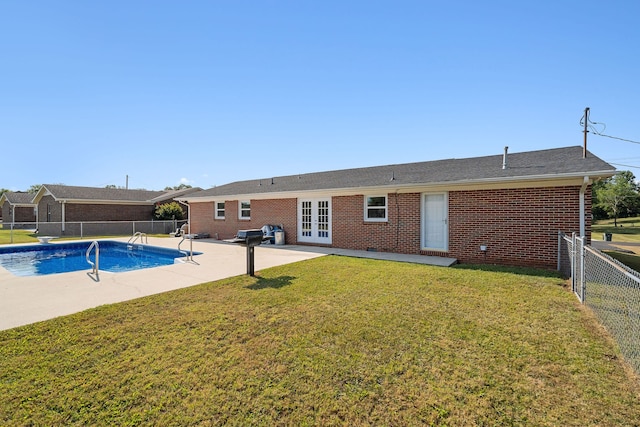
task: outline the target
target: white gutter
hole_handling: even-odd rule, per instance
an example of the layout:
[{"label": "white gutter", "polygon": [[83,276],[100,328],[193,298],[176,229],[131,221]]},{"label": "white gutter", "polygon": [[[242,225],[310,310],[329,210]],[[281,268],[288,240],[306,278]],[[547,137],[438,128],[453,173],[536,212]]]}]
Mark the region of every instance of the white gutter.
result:
[{"label": "white gutter", "polygon": [[580,228],[579,232],[581,237],[584,237],[586,234],[585,217],[587,213],[585,210],[585,193],[586,189],[590,182],[589,176],[584,176],[582,185],[580,189],[579,197],[579,201],[580,223],[579,228]]},{"label": "white gutter", "polygon": [[189,203],[180,199],[174,199],[177,201],[182,204],[187,206],[187,215],[188,233],[186,234],[191,234],[191,230],[190,211],[190,207]]}]

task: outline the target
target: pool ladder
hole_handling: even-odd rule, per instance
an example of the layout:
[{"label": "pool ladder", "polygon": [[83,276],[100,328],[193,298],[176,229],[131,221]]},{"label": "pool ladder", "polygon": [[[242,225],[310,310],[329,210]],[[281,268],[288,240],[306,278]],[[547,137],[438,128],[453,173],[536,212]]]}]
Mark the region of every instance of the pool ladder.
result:
[{"label": "pool ladder", "polygon": [[[97,240],[94,240],[88,248],[86,252],[86,260],[92,267],[92,273],[90,274],[95,274],[97,278],[99,267],[99,244]],[[90,254],[92,249],[94,249],[95,247],[95,263],[90,260]]]},{"label": "pool ladder", "polygon": [[133,245],[138,238],[140,238],[141,243],[148,243],[148,241],[147,234],[142,232],[135,232],[130,238],[128,242],[128,245]]}]

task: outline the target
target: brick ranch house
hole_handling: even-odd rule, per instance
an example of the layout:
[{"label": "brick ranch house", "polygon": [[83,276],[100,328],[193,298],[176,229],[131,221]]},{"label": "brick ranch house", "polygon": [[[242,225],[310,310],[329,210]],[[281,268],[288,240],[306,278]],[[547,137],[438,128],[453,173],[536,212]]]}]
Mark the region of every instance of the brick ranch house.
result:
[{"label": "brick ranch house", "polygon": [[205,233],[220,239],[232,238],[240,229],[260,228],[266,224],[283,225],[287,244],[319,245],[339,248],[452,257],[463,263],[488,263],[556,268],[559,231],[591,237],[591,182],[614,175],[616,168],[577,146],[520,153],[506,153],[492,156],[411,163],[304,174],[236,182],[193,193],[181,198],[189,207],[191,233]]},{"label": "brick ranch house", "polygon": [[32,202],[33,195],[27,192],[5,192],[0,198],[0,206],[2,213],[1,217],[3,220],[3,224],[8,224],[13,225],[16,223],[32,222],[36,220],[35,211],[36,205]]},{"label": "brick ranch house", "polygon": [[[167,191],[134,190],[117,188],[104,188],[43,184],[40,189],[33,198],[36,209],[38,228],[43,232],[57,234],[59,230],[64,234],[78,234],[68,229],[68,224],[73,222],[142,221],[151,221],[157,205],[173,201],[177,197],[181,197],[191,192],[201,191],[201,188],[190,188],[181,190]],[[51,227],[47,227],[47,223],[54,223],[57,228]]]}]

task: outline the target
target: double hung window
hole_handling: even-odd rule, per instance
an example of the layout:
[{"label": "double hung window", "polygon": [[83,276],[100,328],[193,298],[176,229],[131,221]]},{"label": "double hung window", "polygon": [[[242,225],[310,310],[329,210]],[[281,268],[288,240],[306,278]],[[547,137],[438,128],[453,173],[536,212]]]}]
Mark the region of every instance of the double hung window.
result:
[{"label": "double hung window", "polygon": [[383,222],[387,221],[387,213],[388,209],[387,204],[387,196],[365,196],[364,201],[364,220],[371,222]]},{"label": "double hung window", "polygon": [[239,204],[239,219],[243,219],[247,220],[250,219],[251,215],[251,206],[250,201],[240,201]]},{"label": "double hung window", "polygon": [[215,210],[214,217],[216,219],[225,219],[225,203],[224,201],[220,202],[215,201],[217,202],[214,202],[214,212]]}]

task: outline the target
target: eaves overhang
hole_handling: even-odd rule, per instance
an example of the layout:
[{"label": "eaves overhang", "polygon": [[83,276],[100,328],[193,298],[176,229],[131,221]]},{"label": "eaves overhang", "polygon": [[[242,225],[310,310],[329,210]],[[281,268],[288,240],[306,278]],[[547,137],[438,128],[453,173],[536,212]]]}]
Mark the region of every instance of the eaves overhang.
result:
[{"label": "eaves overhang", "polygon": [[63,198],[57,199],[54,200],[61,203],[76,204],[88,204],[111,205],[146,205],[153,206],[155,202],[149,201],[141,201],[119,200],[103,200],[95,199],[97,200],[85,199],[71,199]]},{"label": "eaves overhang", "polygon": [[586,176],[590,179],[606,178],[615,175],[616,170],[602,170],[598,171],[573,172],[564,174],[542,175],[534,175],[505,178],[501,177],[424,183],[400,183],[390,180],[389,184],[370,186],[362,186],[339,188],[332,188],[286,191],[275,191],[255,193],[249,192],[245,193],[210,195],[199,197],[190,197],[178,198],[177,200],[187,203],[203,203],[226,200],[258,200],[334,196],[344,196],[370,194],[431,192],[442,191],[481,190],[527,188],[535,188],[561,186],[582,185]]},{"label": "eaves overhang", "polygon": [[9,202],[10,205],[14,207],[33,207],[37,206],[36,204],[32,203],[13,203]]}]

